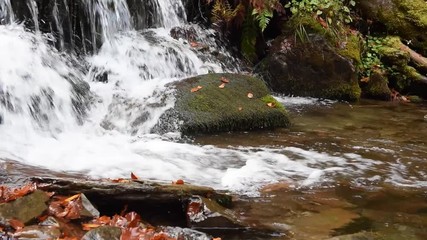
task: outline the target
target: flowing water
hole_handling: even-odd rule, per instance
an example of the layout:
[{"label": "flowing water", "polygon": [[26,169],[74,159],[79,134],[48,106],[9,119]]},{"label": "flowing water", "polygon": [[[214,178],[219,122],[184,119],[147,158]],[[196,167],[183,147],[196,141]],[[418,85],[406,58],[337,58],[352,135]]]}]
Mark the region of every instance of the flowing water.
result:
[{"label": "flowing water", "polygon": [[[12,1],[0,0],[0,108],[0,162],[19,162],[26,165],[44,167],[51,170],[84,174],[95,178],[102,177],[113,178],[128,177],[131,171],[144,178],[165,181],[181,179],[191,183],[227,190],[238,195],[242,219],[258,227],[274,231],[259,239],[321,239],[336,234],[351,233],[363,230],[383,233],[396,238],[426,239],[427,207],[427,135],[426,124],[427,106],[377,103],[371,102],[354,105],[314,99],[277,97],[288,107],[294,125],[289,129],[197,136],[191,139],[182,138],[179,133],[158,134],[151,132],[161,113],[174,106],[174,98],[171,92],[163,100],[164,93],[169,91],[164,84],[190,76],[211,72],[239,72],[240,65],[220,43],[215,32],[187,22],[183,2],[174,0],[151,0],[145,2],[151,7],[149,13],[155,17],[148,21],[146,8],[140,4],[129,7],[131,1],[117,0],[82,1],[87,20],[77,20],[82,28],[73,34],[80,37],[66,37],[72,15],[67,0],[53,0],[52,23],[48,32],[40,16],[41,12],[34,0],[24,1],[30,15],[25,22],[20,23]],[[206,46],[209,51],[200,51],[191,46],[189,39],[175,39],[170,36],[171,29],[177,26],[195,33],[197,42]],[[327,222],[332,217],[340,220]]]}]

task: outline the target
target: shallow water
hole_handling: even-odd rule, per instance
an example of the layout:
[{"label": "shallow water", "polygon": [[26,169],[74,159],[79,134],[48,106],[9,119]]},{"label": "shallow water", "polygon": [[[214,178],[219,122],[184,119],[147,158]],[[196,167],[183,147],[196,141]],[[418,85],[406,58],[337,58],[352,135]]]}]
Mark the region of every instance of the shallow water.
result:
[{"label": "shallow water", "polygon": [[[285,98],[281,100],[288,106],[293,124],[292,128],[269,131],[218,134],[213,136],[197,136],[194,141],[199,144],[209,144],[225,148],[240,146],[247,148],[274,148],[278,152],[282,152],[294,161],[324,171],[313,174],[313,179],[317,179],[316,183],[296,185],[294,179],[283,179],[274,184],[265,185],[260,191],[260,196],[250,198],[242,197],[237,205],[243,219],[255,227],[269,229],[277,232],[264,239],[324,239],[334,236],[365,231],[377,234],[384,239],[427,239],[427,136],[425,116],[427,112],[427,104],[410,104],[363,101],[358,104],[319,101],[314,99]],[[327,171],[335,168],[340,170]]]}]

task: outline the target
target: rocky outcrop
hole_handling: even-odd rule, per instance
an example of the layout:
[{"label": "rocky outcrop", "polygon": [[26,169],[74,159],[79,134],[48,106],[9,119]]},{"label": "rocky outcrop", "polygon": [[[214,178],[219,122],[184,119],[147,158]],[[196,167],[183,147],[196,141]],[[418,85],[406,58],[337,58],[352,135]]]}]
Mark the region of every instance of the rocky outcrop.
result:
[{"label": "rocky outcrop", "polygon": [[383,71],[377,70],[372,72],[369,78],[367,78],[367,82],[363,82],[361,83],[362,91],[362,96],[366,98],[381,100],[390,100],[391,98],[391,91],[388,86],[388,80],[385,72]]},{"label": "rocky outcrop", "polygon": [[176,99],[175,107],[163,114],[158,124],[154,129],[155,132],[159,132],[180,131],[185,134],[234,131],[269,128],[286,127],[290,125],[289,120],[286,112],[283,106],[272,97],[264,82],[254,77],[237,74],[208,74],[187,79],[173,83],[171,87],[176,89],[175,95]]},{"label": "rocky outcrop", "polygon": [[355,62],[350,58],[342,54],[334,47],[330,43],[325,36],[318,34],[308,34],[308,41],[302,41],[296,40],[294,36],[284,36],[277,38],[274,42],[269,54],[258,66],[256,72],[260,74],[265,79],[272,91],[291,95],[355,101],[359,99],[360,95],[360,90],[357,80],[357,71]]},{"label": "rocky outcrop", "polygon": [[427,30],[427,3],[423,0],[357,0],[357,6],[362,12],[365,18],[379,22],[385,26],[390,34],[395,34],[410,42],[412,47],[418,49],[420,54],[427,55],[427,36],[425,33]]}]

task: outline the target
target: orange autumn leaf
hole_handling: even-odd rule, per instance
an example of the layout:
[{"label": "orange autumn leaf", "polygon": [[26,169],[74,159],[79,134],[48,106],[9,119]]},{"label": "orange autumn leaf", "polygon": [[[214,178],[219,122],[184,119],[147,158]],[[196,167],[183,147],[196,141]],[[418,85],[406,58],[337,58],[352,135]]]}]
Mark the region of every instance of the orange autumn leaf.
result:
[{"label": "orange autumn leaf", "polygon": [[217,237],[219,238],[214,238],[211,240],[221,240],[221,238]]},{"label": "orange autumn leaf", "polygon": [[194,42],[190,42],[190,46],[194,48],[194,47],[198,47],[200,45],[198,43],[193,41]]},{"label": "orange autumn leaf", "polygon": [[64,203],[67,203],[72,201],[80,197],[80,194],[76,194],[64,200]]},{"label": "orange autumn leaf", "polygon": [[184,184],[184,180],[180,179],[179,179],[174,183],[178,185],[183,185]]},{"label": "orange autumn leaf", "polygon": [[219,85],[220,90],[221,89],[225,88],[225,83],[221,83],[223,84]]},{"label": "orange autumn leaf", "polygon": [[267,106],[271,108],[275,108],[276,106],[276,104],[271,102],[267,103]]},{"label": "orange autumn leaf", "polygon": [[196,92],[203,88],[202,86],[198,86],[196,87],[191,89],[191,92]]},{"label": "orange autumn leaf", "polygon": [[10,226],[16,230],[20,230],[25,227],[24,223],[23,223],[20,221],[16,219],[13,219],[9,220],[9,222]]},{"label": "orange autumn leaf", "polygon": [[220,78],[222,79],[220,79],[222,83],[229,83],[229,80],[227,78],[223,77]]},{"label": "orange autumn leaf", "polygon": [[138,180],[139,179],[132,171],[131,173],[131,179],[134,180]]},{"label": "orange autumn leaf", "polygon": [[86,223],[82,224],[82,229],[86,231],[89,231],[93,229],[97,228],[101,226],[101,224],[91,223]]},{"label": "orange autumn leaf", "polygon": [[251,99],[254,97],[253,93],[249,92],[247,95],[248,98]]}]

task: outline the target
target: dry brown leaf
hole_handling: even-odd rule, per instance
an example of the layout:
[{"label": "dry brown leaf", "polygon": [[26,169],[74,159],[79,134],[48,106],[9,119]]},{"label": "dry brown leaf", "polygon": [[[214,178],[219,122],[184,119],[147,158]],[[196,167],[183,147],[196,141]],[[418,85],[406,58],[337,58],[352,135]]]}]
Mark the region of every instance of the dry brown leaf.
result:
[{"label": "dry brown leaf", "polygon": [[219,85],[220,90],[221,89],[225,88],[225,83],[221,83],[223,84]]},{"label": "dry brown leaf", "polygon": [[138,180],[139,179],[132,171],[131,173],[131,179],[134,180]]},{"label": "dry brown leaf", "polygon": [[225,77],[221,77],[221,79],[220,79],[222,83],[229,83],[230,81]]},{"label": "dry brown leaf", "polygon": [[276,106],[276,104],[272,102],[268,102],[270,103],[267,103],[267,106],[271,108],[275,108]]},{"label": "dry brown leaf", "polygon": [[251,99],[254,97],[253,93],[249,92],[247,95],[248,98]]},{"label": "dry brown leaf", "polygon": [[192,87],[191,92],[196,92],[203,88],[202,86],[198,86],[193,88]]},{"label": "dry brown leaf", "polygon": [[243,110],[243,107],[239,107],[238,110],[241,111]]},{"label": "dry brown leaf", "polygon": [[194,42],[190,42],[190,46],[194,48],[199,46],[199,43],[192,41]]}]

